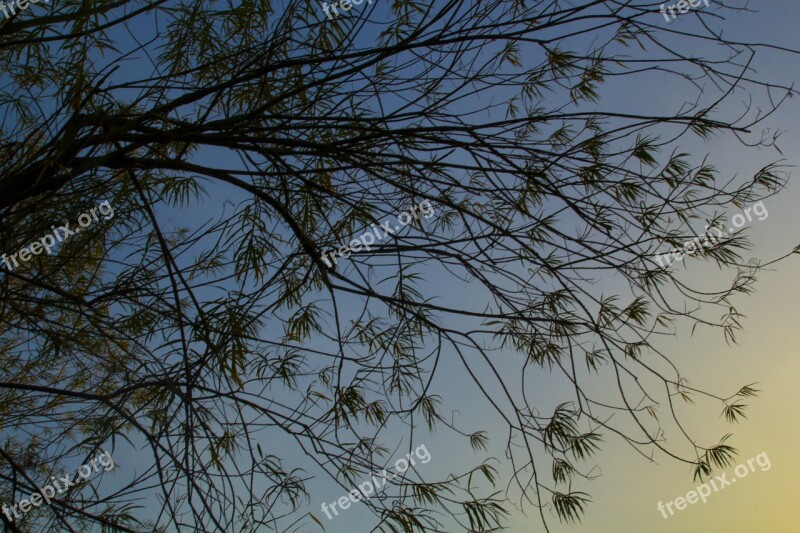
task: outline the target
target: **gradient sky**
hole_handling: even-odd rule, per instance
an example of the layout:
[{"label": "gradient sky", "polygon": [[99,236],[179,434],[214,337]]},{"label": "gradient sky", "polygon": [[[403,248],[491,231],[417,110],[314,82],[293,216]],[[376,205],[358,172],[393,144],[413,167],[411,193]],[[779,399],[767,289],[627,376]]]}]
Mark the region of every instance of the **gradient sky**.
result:
[{"label": "gradient sky", "polygon": [[[737,307],[746,317],[736,345],[727,346],[720,331],[678,329],[676,336],[658,344],[678,365],[695,386],[727,397],[747,383],[758,382],[762,393],[758,398],[748,400],[748,419],[731,427],[720,415],[719,405],[701,401],[680,411],[689,432],[703,444],[713,443],[726,432],[734,432],[730,443],[739,450],[735,465],[766,451],[772,465],[768,471],[757,470],[734,484],[665,520],[657,508],[658,501],[671,501],[696,487],[690,467],[657,454],[650,463],[620,440],[606,434],[606,443],[595,462],[601,477],[589,483],[580,482],[572,488],[589,492],[593,500],[581,524],[564,526],[549,512],[551,532],[654,532],[695,531],[732,533],[757,531],[776,532],[800,531],[800,521],[793,509],[799,483],[800,459],[793,449],[800,433],[796,423],[800,417],[791,414],[800,397],[798,390],[800,331],[800,287],[797,282],[800,257],[792,257],[778,264],[775,271],[761,274],[754,294],[736,299]],[[707,153],[724,176],[751,175],[764,164],[780,159],[795,165],[800,148],[800,100],[794,98],[762,126],[789,130],[779,143],[784,155],[770,150],[744,152],[732,138],[713,138],[706,143],[688,135],[678,144],[698,158]],[[794,176],[781,195],[764,201],[770,217],[747,224],[754,247],[746,256],[768,259],[785,254],[800,242],[799,184]],[[798,45],[796,25],[800,20],[800,4],[789,0],[754,3],[758,13],[736,15],[721,24],[728,38],[740,35],[752,41],[769,42],[790,47]],[[629,80],[617,87],[610,84],[602,91],[604,103],[612,102],[622,110],[668,111],[695,94],[672,79],[648,77],[634,91]],[[473,454],[468,447],[437,434],[424,441],[432,456],[432,461],[420,469],[427,475],[472,467],[488,456],[501,457],[506,432],[490,433],[493,447],[484,454]],[[474,429],[497,427],[495,414],[473,403],[463,387],[469,381],[454,367],[440,390],[452,394],[447,405],[458,410],[457,419]],[[773,63],[756,63],[757,77],[790,83],[798,81],[797,58],[786,54]],[[364,531],[364,516],[356,504],[332,522],[323,521],[328,532]],[[535,509],[527,506],[524,514],[516,510],[508,522],[510,531],[544,531]],[[563,398],[563,380],[542,378],[532,393],[546,405]],[[343,494],[342,489],[332,488],[318,492],[316,500],[331,502]],[[715,284],[715,270],[705,269],[702,274],[710,285]],[[733,467],[723,470],[734,478]],[[693,24],[685,19],[672,24]]]},{"label": "gradient sky", "polygon": [[[798,268],[800,256],[778,264],[777,271],[763,274],[754,294],[736,299],[738,309],[745,315],[744,330],[738,336],[739,346],[727,346],[720,330],[691,332],[684,324],[672,339],[665,339],[658,345],[677,363],[694,386],[726,397],[747,383],[760,382],[761,397],[749,400],[748,420],[732,427],[720,416],[720,406],[704,402],[685,407],[681,413],[689,431],[702,444],[711,444],[728,431],[735,433],[730,443],[740,451],[736,464],[766,451],[773,467],[764,473],[759,470],[711,497],[706,504],[694,504],[665,521],[656,503],[675,499],[695,487],[690,468],[657,454],[651,464],[620,440],[606,434],[606,443],[593,464],[602,476],[591,482],[577,482],[572,490],[588,491],[593,500],[581,525],[563,525],[548,511],[551,532],[634,532],[703,531],[707,532],[800,531],[800,521],[792,511],[800,464],[791,447],[800,435],[790,411],[800,398],[796,381],[800,368],[795,347],[800,345]],[[475,466],[488,457],[502,457],[506,433],[496,414],[483,402],[475,402],[472,383],[452,353],[442,358],[448,372],[438,375],[436,392],[445,398],[445,409],[468,430],[488,429],[492,444],[487,452],[473,453],[465,441],[455,441],[444,431],[396,443],[403,449],[425,443],[433,459],[418,469],[426,479],[433,480]],[[795,165],[800,146],[800,99],[791,100],[762,126],[789,130],[780,143],[784,156],[769,150],[744,152],[732,138],[713,138],[706,142],[687,135],[678,145],[697,158],[707,154],[722,176],[751,176],[761,166],[782,158]],[[696,93],[671,77],[641,76],[634,85],[629,78],[618,84],[611,80],[601,91],[603,107],[623,112],[672,112]],[[800,217],[795,206],[800,202],[800,185],[793,178],[780,196],[764,201],[770,216],[764,221],[755,220],[747,226],[754,248],[749,255],[765,259],[785,254],[800,242]],[[797,47],[796,25],[800,20],[800,5],[790,0],[781,0],[752,6],[760,11],[745,16],[738,14],[719,24],[729,39],[738,34],[751,41],[764,41]],[[321,502],[333,502],[346,492],[322,478],[309,482],[311,493],[309,509],[322,520],[328,533],[363,531],[375,520],[368,516],[363,505],[355,504],[331,522],[320,512]],[[543,414],[564,399],[564,379],[543,373],[529,391]],[[797,57],[775,54],[775,63],[755,63],[759,78],[790,83],[798,78]],[[514,510],[508,522],[510,532],[544,531],[535,509],[528,505],[524,512]],[[467,302],[476,297],[471,292],[455,290],[456,286],[434,274],[428,281],[451,299]],[[717,274],[713,269],[701,270],[713,286]],[[686,17],[673,23],[675,29],[695,23]]]},{"label": "gradient sky", "polygon": [[[594,501],[580,526],[566,526],[555,523],[550,531],[623,532],[786,532],[800,531],[800,521],[794,507],[800,487],[800,458],[794,448],[800,436],[796,406],[800,397],[800,326],[800,255],[777,264],[776,271],[761,274],[754,294],[736,299],[738,310],[746,315],[737,345],[728,347],[719,331],[679,331],[673,342],[667,341],[660,345],[692,380],[693,385],[727,396],[746,383],[760,382],[761,397],[748,400],[748,420],[733,426],[732,445],[739,450],[736,465],[765,451],[773,466],[767,471],[756,470],[725,489],[665,520],[657,508],[658,501],[673,500],[695,487],[690,469],[658,454],[653,465],[620,442],[610,438],[597,460],[603,476],[586,486]],[[713,163],[725,173],[749,175],[764,163],[784,158],[788,164],[797,165],[800,148],[800,100],[794,98],[762,127],[779,127],[787,132],[780,144],[784,156],[768,150],[744,153],[731,139],[713,140],[706,146],[681,141],[688,152],[709,154]],[[800,187],[795,170],[783,194],[765,201],[770,217],[747,225],[754,247],[750,255],[764,259],[782,255],[800,243]],[[727,37],[742,36],[750,40],[797,48],[800,3],[789,0],[750,3],[757,13],[732,17],[721,25]],[[718,406],[704,408],[696,406],[683,412],[694,437],[713,439],[728,431],[729,424],[717,416]],[[783,61],[757,65],[758,79],[771,79],[798,84],[798,58],[785,55]],[[633,106],[651,107],[655,98],[662,102],[679,100],[680,89],[645,87],[638,93],[619,94]],[[513,520],[512,531],[543,531],[536,517]],[[723,471],[734,477],[732,467]],[[704,272],[712,284],[712,272]]]},{"label": "gradient sky", "polygon": [[[609,434],[594,464],[602,476],[591,482],[578,482],[572,489],[589,492],[593,500],[581,525],[561,525],[551,513],[550,531],[631,532],[703,531],[707,532],[800,531],[800,520],[793,511],[793,498],[797,494],[800,459],[791,449],[800,436],[793,409],[800,399],[797,382],[800,371],[800,326],[800,287],[797,282],[800,256],[780,262],[776,271],[762,274],[754,294],[740,297],[735,304],[746,317],[738,346],[727,346],[720,331],[678,329],[676,336],[659,344],[697,387],[726,396],[748,383],[760,382],[761,397],[749,400],[748,419],[730,429],[717,406],[700,402],[682,413],[691,434],[707,445],[729,430],[735,432],[731,444],[739,450],[737,464],[766,451],[773,467],[764,473],[758,470],[702,503],[694,504],[665,521],[657,509],[657,503],[680,497],[695,486],[690,468],[658,455],[650,462]],[[468,430],[490,429],[491,447],[487,452],[473,453],[465,441],[454,442],[444,431],[397,443],[403,447],[425,445],[433,458],[428,464],[417,467],[427,480],[475,466],[489,456],[502,457],[506,435],[493,412],[484,402],[473,402],[468,376],[456,361],[438,381],[436,393],[446,398],[446,409]],[[762,126],[789,130],[780,143],[784,156],[769,150],[744,152],[731,138],[714,138],[707,142],[688,136],[681,140],[684,149],[696,156],[707,154],[723,176],[750,176],[764,164],[783,158],[794,165],[800,152],[800,98],[789,100],[779,113]],[[750,255],[766,259],[782,255],[800,243],[800,212],[800,183],[793,177],[783,194],[765,201],[770,217],[747,225],[754,247]],[[798,47],[797,25],[800,21],[800,4],[795,0],[772,0],[751,5],[760,12],[734,16],[718,23],[729,39],[738,34],[750,40]],[[635,85],[628,80],[616,86],[613,81],[601,90],[603,102],[620,111],[661,110],[666,114],[676,109],[691,92],[673,79],[649,76]],[[375,523],[365,513],[364,505],[354,505],[334,521],[326,521],[319,504],[333,501],[345,494],[341,488],[321,478],[308,482],[311,491],[309,509],[322,519],[328,533],[366,531],[365,524]],[[564,401],[564,380],[543,373],[530,392],[544,414],[553,403]],[[798,80],[797,57],[775,54],[775,63],[756,63],[759,77],[788,83]],[[132,451],[121,449],[113,455],[119,466],[104,477],[110,485],[146,466]],[[524,514],[516,510],[508,521],[510,532],[544,531],[535,509],[528,505]],[[277,438],[268,443],[290,459],[302,457],[290,442]],[[182,225],[206,218],[208,211],[203,206],[179,219]],[[710,285],[715,282],[713,270],[702,270]],[[475,296],[464,291],[452,297],[467,300]],[[688,15],[672,25],[693,24]],[[657,13],[653,22],[667,24]],[[433,277],[432,284],[443,284],[443,279]],[[202,157],[215,158],[213,151],[207,151]]]}]

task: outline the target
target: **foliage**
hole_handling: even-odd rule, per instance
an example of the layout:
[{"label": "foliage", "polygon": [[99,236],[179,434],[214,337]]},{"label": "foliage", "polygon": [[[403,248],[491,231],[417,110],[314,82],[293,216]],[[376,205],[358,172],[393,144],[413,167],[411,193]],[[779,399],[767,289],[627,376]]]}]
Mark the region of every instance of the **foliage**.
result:
[{"label": "foliage", "polygon": [[[769,165],[747,180],[728,180],[707,160],[678,148],[680,141],[739,136],[745,145],[772,146],[777,137],[749,142],[746,135],[765,115],[732,108],[744,93],[779,104],[792,90],[745,74],[754,53],[776,53],[765,45],[726,41],[714,30],[713,9],[696,13],[709,24],[682,27],[679,41],[648,2],[490,0],[486,2],[381,0],[329,21],[315,1],[61,0],[33,6],[18,17],[1,21],[0,232],[4,253],[11,253],[106,198],[117,214],[1,277],[0,499],[14,502],[49,476],[105,448],[136,450],[129,482],[115,492],[78,490],[5,526],[16,531],[169,531],[305,531],[322,525],[308,480],[324,477],[343,489],[385,467],[400,442],[412,446],[434,430],[499,459],[438,477],[418,465],[385,488],[392,498],[368,499],[378,531],[495,531],[504,527],[513,498],[533,505],[546,529],[550,510],[567,523],[579,520],[588,507],[586,464],[605,442],[623,440],[647,457],[657,452],[694,467],[699,476],[730,464],[734,449],[723,442],[705,447],[683,434],[697,457],[684,457],[677,442],[667,447],[657,405],[679,422],[672,398],[702,395],[720,402],[729,423],[744,417],[742,400],[758,391],[748,386],[729,399],[693,387],[652,340],[673,333],[675,322],[720,328],[731,342],[741,323],[731,297],[750,288],[760,267],[741,258],[748,241],[739,234],[695,258],[719,268],[726,287],[694,286],[677,271],[658,267],[653,254],[692,238],[703,221],[720,220],[726,210],[779,192],[786,174],[780,164]],[[678,110],[654,98],[647,113],[607,103],[607,83],[635,85],[643,74],[708,84],[697,104]],[[435,217],[412,225],[329,269],[320,255],[426,199],[437,209]],[[507,434],[499,436],[472,419],[455,422],[445,382],[456,367],[472,379],[462,396],[493,408]],[[552,405],[530,404],[531,381],[550,372],[572,384]],[[698,58],[698,48],[724,50],[721,56]]]}]

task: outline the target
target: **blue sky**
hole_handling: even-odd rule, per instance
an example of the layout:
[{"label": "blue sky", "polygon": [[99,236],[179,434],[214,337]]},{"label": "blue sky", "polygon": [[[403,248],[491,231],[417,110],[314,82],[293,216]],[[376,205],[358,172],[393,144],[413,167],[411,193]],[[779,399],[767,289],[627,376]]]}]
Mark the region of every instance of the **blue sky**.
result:
[{"label": "blue sky", "polygon": [[[674,531],[678,529],[716,531],[786,531],[800,529],[800,520],[790,513],[800,465],[792,447],[800,435],[790,408],[798,398],[795,376],[800,373],[798,358],[800,291],[797,282],[798,259],[791,258],[763,276],[755,294],[737,301],[746,319],[739,346],[728,347],[718,331],[680,329],[660,346],[701,386],[727,393],[755,380],[761,383],[763,397],[750,401],[749,420],[733,429],[742,460],[767,451],[773,465],[769,472],[757,472],[703,504],[697,504],[664,521],[655,504],[679,497],[694,486],[689,469],[656,455],[652,464],[610,435],[601,452],[586,468],[603,475],[573,488],[586,491],[594,498],[582,525],[563,526],[549,512],[551,531]],[[490,457],[504,457],[505,425],[487,402],[477,401],[474,386],[455,353],[447,353],[435,380],[436,392],[444,398],[442,410],[470,431],[487,430],[491,439],[489,451],[473,453],[465,439],[456,439],[446,431],[399,436],[394,442],[401,451],[425,444],[432,460],[418,469],[428,480],[476,466]],[[689,135],[679,141],[680,147],[701,159],[705,154],[724,176],[750,176],[761,166],[777,159],[797,163],[800,118],[799,99],[791,99],[762,127],[789,129],[780,144],[783,155],[771,150],[744,151],[732,137],[715,137],[707,141]],[[630,113],[642,112],[670,114],[695,97],[697,89],[670,76],[649,74],[610,82],[601,89],[603,108]],[[798,244],[800,188],[792,178],[783,194],[765,201],[770,218],[747,225],[755,245],[751,255],[767,258],[784,254]],[[765,41],[789,47],[797,45],[796,27],[800,19],[800,4],[787,0],[777,0],[755,6],[760,12],[717,21],[728,38],[739,35],[751,41]],[[272,435],[266,446],[279,450],[288,461],[304,467],[311,476],[309,510],[321,518],[328,532],[366,531],[365,524],[374,523],[364,505],[356,504],[330,523],[320,511],[320,504],[336,500],[346,492],[320,475],[314,465],[303,462],[302,453],[287,439]],[[224,186],[209,184],[209,200],[185,211],[159,212],[159,217],[176,225],[193,226],[220,212],[223,198],[237,204],[245,196]],[[423,270],[429,294],[476,309],[485,304],[480,295],[440,272]],[[526,386],[531,400],[545,414],[562,401],[567,383],[561,376],[544,372]],[[769,60],[754,64],[756,78],[792,83],[797,80],[797,57],[775,52]],[[712,439],[727,431],[725,420],[717,417],[713,407],[701,405],[686,411],[687,422],[699,437]],[[113,454],[118,468],[104,475],[102,482],[114,487],[149,465],[140,455],[123,445]],[[512,509],[509,531],[542,531],[536,509]],[[209,149],[198,156],[201,161],[236,165],[229,155]],[[717,273],[691,264],[687,275],[713,285]],[[513,375],[517,362],[496,352],[498,367]],[[668,26],[676,31],[695,23],[689,13]],[[143,41],[153,29],[142,22],[132,30]],[[144,61],[131,60],[131,70],[118,75],[134,78]],[[386,16],[386,4],[376,1],[373,16]],[[697,56],[718,53],[711,41],[708,50],[692,50]],[[737,95],[725,105],[746,105],[744,95]],[[620,286],[609,279],[602,292],[614,292]],[[500,468],[503,489],[508,478],[507,465]],[[683,46],[678,34],[666,42]],[[656,12],[652,24],[667,24]],[[371,37],[369,30],[361,36],[366,43]],[[713,0],[709,9],[718,12]],[[384,95],[388,104],[398,104]]]}]

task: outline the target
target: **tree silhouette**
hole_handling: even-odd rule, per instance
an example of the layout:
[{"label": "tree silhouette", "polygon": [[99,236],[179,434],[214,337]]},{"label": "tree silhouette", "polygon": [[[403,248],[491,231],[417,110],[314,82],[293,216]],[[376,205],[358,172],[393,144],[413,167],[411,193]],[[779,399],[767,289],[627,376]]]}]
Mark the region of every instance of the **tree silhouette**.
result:
[{"label": "tree silhouette", "polygon": [[[747,206],[780,191],[786,176],[779,161],[745,179],[724,177],[701,153],[686,154],[680,146],[718,136],[739,141],[743,150],[775,146],[779,133],[753,139],[753,131],[793,90],[757,77],[750,66],[757,54],[795,54],[769,45],[724,39],[719,27],[726,17],[748,14],[719,0],[667,24],[653,2],[490,0],[486,2],[375,0],[328,19],[317,2],[242,0],[238,2],[53,0],[0,20],[1,93],[0,200],[2,252],[10,255],[108,199],[114,218],[102,218],[2,276],[0,497],[11,504],[35,491],[49,478],[107,449],[136,448],[142,469],[127,469],[128,483],[107,492],[89,483],[4,525],[12,531],[305,531],[324,525],[316,506],[331,497],[309,497],[309,479],[329,477],[346,491],[386,465],[400,443],[409,450],[435,428],[482,451],[501,441],[505,455],[442,477],[415,466],[387,485],[387,497],[365,500],[376,520],[365,531],[500,531],[515,499],[539,514],[545,529],[553,517],[576,522],[588,508],[588,460],[612,436],[647,458],[657,454],[691,466],[699,478],[729,464],[735,451],[726,441],[699,443],[683,430],[674,403],[700,395],[716,400],[730,423],[745,416],[743,400],[759,392],[753,385],[719,394],[694,387],[652,340],[673,334],[676,322],[720,328],[731,343],[741,321],[731,296],[749,291],[763,265],[740,257],[749,244],[742,232],[708,242],[686,260],[687,270],[706,261],[730,284],[713,288],[654,258],[724,223],[727,208]],[[473,379],[464,395],[493,409],[507,431],[500,436],[453,421],[442,384],[455,365]],[[646,114],[608,103],[607,86],[628,87],[647,77],[690,88],[680,110],[653,94]],[[431,210],[334,263],[322,256],[420,204]],[[552,371],[572,384],[551,408],[530,401],[531,380]],[[743,94],[769,104],[738,109]],[[686,441],[665,443],[667,429]]]}]

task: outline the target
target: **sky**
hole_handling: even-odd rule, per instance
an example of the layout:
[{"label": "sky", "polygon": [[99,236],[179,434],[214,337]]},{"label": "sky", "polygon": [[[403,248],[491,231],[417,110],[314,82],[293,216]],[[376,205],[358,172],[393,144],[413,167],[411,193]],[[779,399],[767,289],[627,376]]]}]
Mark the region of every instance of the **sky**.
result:
[{"label": "sky", "polygon": [[[772,466],[767,472],[756,469],[738,482],[664,520],[657,503],[671,501],[696,487],[689,468],[657,454],[649,461],[609,434],[594,462],[587,463],[593,474],[602,474],[592,481],[576,484],[572,489],[588,492],[593,500],[580,524],[560,524],[553,513],[545,510],[551,532],[670,531],[800,531],[800,521],[792,511],[800,463],[792,447],[800,435],[791,407],[800,399],[795,378],[800,372],[797,350],[800,330],[796,325],[800,309],[797,279],[800,256],[779,263],[775,271],[762,274],[755,294],[741,296],[735,303],[746,317],[738,345],[728,346],[719,331],[678,329],[675,336],[659,344],[696,386],[727,396],[746,384],[757,382],[762,392],[759,398],[749,399],[748,419],[731,427],[720,415],[719,406],[701,402],[692,408],[678,407],[690,433],[705,443],[713,442],[726,432],[734,432],[731,442],[739,451],[736,464],[766,452]],[[491,442],[487,452],[474,453],[465,441],[455,441],[445,432],[420,435],[413,443],[406,437],[396,445],[402,449],[426,445],[432,460],[417,467],[427,480],[475,466],[490,457],[502,457],[506,434],[497,416],[486,403],[473,401],[470,380],[453,354],[445,354],[443,362],[448,368],[436,381],[437,391],[445,400],[444,408],[468,430],[488,429]],[[789,129],[780,144],[783,154],[768,150],[744,152],[731,138],[712,138],[706,141],[687,135],[678,145],[696,156],[707,155],[723,176],[751,175],[762,165],[783,158],[790,164],[796,164],[799,145],[800,99],[792,99],[762,126]],[[767,220],[748,222],[747,229],[754,246],[749,255],[762,258],[781,256],[800,243],[800,218],[795,207],[800,201],[800,186],[793,177],[782,194],[765,201]],[[693,90],[670,76],[647,75],[639,77],[638,84],[609,82],[600,92],[605,106],[623,112],[673,111],[695,95]],[[739,14],[720,24],[729,38],[739,34],[750,40],[797,46],[796,22],[800,21],[800,4],[782,0],[755,5],[759,12],[743,17]],[[319,477],[308,482],[310,493],[309,509],[321,519],[328,533],[366,531],[365,525],[374,523],[363,505],[356,504],[329,522],[320,509],[322,503],[331,503],[345,494],[344,489]],[[563,399],[564,379],[544,373],[530,387],[530,395],[543,413]],[[790,83],[797,79],[797,57],[776,55],[776,63],[756,63],[757,75]],[[544,531],[535,508],[513,509],[508,521],[509,531]],[[473,292],[459,290],[437,274],[430,274],[429,282],[453,300],[475,305]],[[717,272],[691,265],[689,275],[714,285]],[[675,29],[693,22],[686,17],[671,23]],[[278,439],[271,446],[285,449],[291,459],[293,452]],[[714,50],[694,50],[699,56]],[[733,466],[725,471],[735,478]],[[509,361],[507,372],[516,371]]]},{"label": "sky", "polygon": [[[763,472],[758,468],[724,489],[664,519],[657,503],[671,501],[696,487],[690,469],[658,455],[652,463],[611,437],[596,461],[603,474],[586,488],[594,500],[580,526],[566,526],[552,522],[551,532],[578,531],[596,533],[615,531],[648,532],[700,531],[715,533],[800,531],[800,519],[794,508],[799,487],[800,459],[795,449],[800,435],[796,408],[800,395],[797,378],[800,373],[800,283],[800,256],[794,256],[776,265],[774,271],[761,274],[754,294],[737,299],[737,307],[746,317],[736,345],[727,346],[720,332],[678,330],[676,338],[664,342],[663,347],[696,386],[721,393],[732,393],[745,384],[759,381],[760,397],[748,400],[748,419],[732,427],[732,443],[739,451],[734,466],[766,452],[772,467]],[[784,158],[790,165],[797,165],[800,148],[800,99],[791,100],[763,126],[788,130],[780,145],[783,155],[770,151],[744,153],[728,139],[712,139],[710,143],[685,144],[695,153],[709,153],[714,164],[726,173],[750,175],[761,164]],[[800,199],[800,188],[795,169],[783,193],[764,202],[769,212],[768,219],[747,224],[754,247],[748,255],[765,259],[782,255],[800,243],[800,214],[796,208]],[[797,25],[800,18],[800,3],[789,0],[750,3],[758,11],[745,18],[732,18],[723,25],[727,38],[742,34],[750,40],[796,48],[799,43]],[[716,406],[706,409],[694,408],[685,410],[685,418],[694,435],[712,438],[728,431],[727,421],[715,415]],[[649,106],[656,97],[662,103],[680,100],[681,88],[644,86],[640,92],[620,93],[619,98],[633,106]],[[798,83],[798,58],[786,55],[782,61],[758,65],[757,77]],[[536,517],[512,519],[512,531],[543,531]],[[709,283],[714,283],[713,272],[703,272]],[[725,470],[728,479],[735,476],[733,466]]]},{"label": "sky", "polygon": [[[720,331],[696,330],[680,327],[673,338],[664,339],[658,346],[676,362],[693,385],[726,397],[748,383],[758,382],[760,397],[748,399],[747,420],[731,425],[725,421],[717,404],[701,402],[690,408],[679,406],[688,431],[702,443],[714,442],[726,432],[734,433],[729,441],[739,452],[732,467],[714,473],[736,479],[734,466],[765,453],[770,467],[759,467],[725,488],[665,519],[658,509],[659,502],[670,502],[699,486],[693,479],[691,468],[656,453],[651,462],[611,435],[592,464],[601,476],[573,488],[590,493],[593,501],[580,524],[560,524],[554,515],[548,511],[550,532],[654,532],[695,531],[736,533],[758,531],[779,532],[800,531],[800,519],[794,511],[794,499],[799,491],[800,457],[794,449],[800,436],[794,407],[800,399],[796,376],[800,375],[800,327],[800,286],[797,282],[800,269],[800,255],[777,264],[773,270],[761,274],[754,294],[741,296],[734,302],[745,317],[737,345],[727,345]],[[792,99],[762,126],[787,130],[779,145],[783,154],[770,150],[745,152],[731,138],[713,138],[705,141],[687,135],[680,146],[696,155],[707,154],[723,176],[751,175],[760,167],[779,158],[794,166],[800,153],[800,99]],[[746,224],[754,248],[744,255],[766,259],[783,255],[800,243],[800,215],[796,208],[800,199],[800,186],[794,172],[782,194],[764,201],[769,217]],[[800,18],[800,4],[786,0],[754,3],[755,14],[732,17],[722,25],[727,37],[742,35],[752,41],[766,41],[790,47],[798,45],[796,25]],[[601,93],[604,99],[632,112],[678,106],[694,93],[674,81],[652,77],[642,79],[639,87],[607,85]],[[502,457],[505,432],[490,433],[493,445],[482,455],[437,433],[425,442],[433,459],[422,467],[426,475],[474,466],[489,456]],[[499,427],[496,414],[473,402],[463,385],[469,381],[453,367],[440,391],[450,393],[450,406],[457,410],[455,416],[474,428]],[[773,63],[756,63],[756,76],[790,83],[798,81],[797,58],[785,54]],[[544,532],[536,510],[528,505],[524,512],[514,509],[508,523],[510,532]],[[339,517],[325,524],[327,532],[363,531],[363,510],[354,505]],[[544,406],[558,397],[563,381],[543,377],[530,391]],[[703,269],[693,277],[711,285],[719,281],[714,269]],[[318,499],[330,502],[344,494],[340,488],[323,489]],[[729,219],[739,211],[731,209]],[[687,20],[671,24],[691,24]]]},{"label": "sky", "polygon": [[[671,501],[696,487],[690,469],[658,454],[650,462],[610,434],[591,466],[600,476],[590,482],[582,482],[573,489],[588,492],[593,500],[580,524],[564,525],[547,510],[551,532],[668,531],[744,532],[757,531],[800,531],[800,519],[793,511],[793,498],[797,493],[800,458],[793,449],[800,436],[793,408],[800,398],[796,376],[800,375],[800,326],[800,287],[797,283],[800,255],[782,261],[772,272],[762,273],[753,295],[742,295],[735,303],[746,317],[736,345],[728,346],[719,331],[678,329],[674,338],[664,339],[659,347],[669,354],[696,386],[728,396],[747,383],[759,382],[760,397],[748,400],[748,419],[730,428],[715,405],[701,403],[682,412],[690,433],[707,441],[732,430],[732,443],[739,451],[735,464],[766,452],[772,466],[764,472],[759,469],[709,497],[708,502],[694,504],[664,520],[657,503]],[[425,445],[432,459],[418,468],[428,479],[473,467],[491,456],[502,457],[505,435],[496,415],[486,404],[473,401],[468,377],[453,354],[445,354],[443,362],[450,364],[437,382],[437,393],[446,398],[446,410],[471,430],[488,429],[491,442],[487,452],[473,453],[466,442],[456,442],[443,432],[420,436],[418,440],[397,442],[402,447]],[[695,154],[707,153],[723,175],[750,175],[763,164],[783,158],[790,164],[796,164],[800,153],[800,97],[790,101],[762,127],[779,127],[789,130],[779,143],[784,155],[769,150],[745,152],[731,138],[713,138],[707,141],[687,136],[682,147]],[[793,175],[782,194],[764,201],[769,215],[764,221],[754,220],[746,226],[754,246],[749,255],[764,258],[781,256],[800,243],[800,215],[795,207],[800,203],[800,185]],[[758,12],[719,23],[727,36],[741,35],[752,41],[766,41],[798,48],[797,25],[800,20],[800,3],[792,0],[772,0],[753,3]],[[622,111],[673,109],[687,99],[688,89],[672,79],[644,76],[639,85],[610,83],[601,90],[603,101]],[[334,520],[326,521],[319,507],[344,495],[343,489],[321,479],[310,480],[309,509],[322,519],[327,533],[362,531],[369,518],[363,505],[355,505]],[[792,83],[799,73],[797,57],[776,55],[775,63],[756,63],[757,76]],[[529,392],[546,413],[548,405],[560,402],[565,381],[543,372]],[[513,510],[508,522],[510,532],[544,531],[536,510],[528,505],[524,511]],[[146,466],[132,450],[114,454],[118,468],[104,476],[112,486],[114,477],[127,468],[129,473]],[[204,219],[208,212],[202,206],[180,218],[177,213],[161,215],[185,224]],[[469,303],[474,294],[447,286],[444,279],[434,275],[428,282],[450,288],[450,297]],[[278,438],[269,445],[283,450],[289,458],[300,453]],[[694,276],[713,285],[715,271],[706,269]],[[685,18],[671,23],[676,28],[693,23]],[[203,157],[214,159],[216,154],[208,152]],[[734,467],[724,470],[732,477]]]}]

